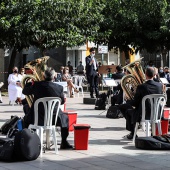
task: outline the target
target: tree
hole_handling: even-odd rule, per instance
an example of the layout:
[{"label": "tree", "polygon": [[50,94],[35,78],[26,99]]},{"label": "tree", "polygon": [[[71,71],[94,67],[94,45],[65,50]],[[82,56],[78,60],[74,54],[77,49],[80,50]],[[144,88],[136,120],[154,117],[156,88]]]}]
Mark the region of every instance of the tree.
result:
[{"label": "tree", "polygon": [[2,31],[0,33],[0,44],[2,48],[4,45],[8,46],[13,47],[13,51],[9,68],[10,71],[14,63],[17,50],[20,50],[24,47],[31,45],[35,45],[41,49],[62,46],[72,47],[78,45],[84,44],[87,39],[91,40],[95,39],[93,38],[97,33],[99,28],[99,24],[103,19],[101,12],[103,10],[104,4],[101,0],[37,0],[34,1],[30,0],[24,0],[20,1],[14,0],[9,1],[1,2],[0,17],[0,27]]},{"label": "tree", "polygon": [[101,43],[107,43],[111,49],[113,47],[117,47],[123,50],[128,49],[128,45],[132,45],[137,50],[143,49],[147,49],[147,51],[151,51],[164,47],[166,27],[165,22],[165,17],[167,10],[168,4],[166,0],[150,1],[152,0],[135,1],[137,0],[109,0],[111,1],[106,1],[106,5],[103,11],[104,19],[100,25],[100,29],[98,37],[96,37],[96,42]]}]

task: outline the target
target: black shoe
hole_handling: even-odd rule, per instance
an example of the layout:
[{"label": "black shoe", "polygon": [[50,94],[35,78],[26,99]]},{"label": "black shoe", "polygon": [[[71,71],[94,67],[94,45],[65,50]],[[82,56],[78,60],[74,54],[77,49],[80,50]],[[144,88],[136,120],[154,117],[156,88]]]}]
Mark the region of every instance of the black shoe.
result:
[{"label": "black shoe", "polygon": [[0,99],[0,103],[4,103],[1,101]]},{"label": "black shoe", "polygon": [[[131,133],[126,136],[128,140],[129,138],[129,140],[133,139],[134,133],[131,132]],[[138,137],[136,134],[136,139]]]},{"label": "black shoe", "polygon": [[132,132],[126,136],[128,140],[129,139],[133,139],[133,135],[134,135]]},{"label": "black shoe", "polygon": [[73,146],[71,145],[66,141],[67,142],[62,142],[60,146],[60,149],[73,149]]}]

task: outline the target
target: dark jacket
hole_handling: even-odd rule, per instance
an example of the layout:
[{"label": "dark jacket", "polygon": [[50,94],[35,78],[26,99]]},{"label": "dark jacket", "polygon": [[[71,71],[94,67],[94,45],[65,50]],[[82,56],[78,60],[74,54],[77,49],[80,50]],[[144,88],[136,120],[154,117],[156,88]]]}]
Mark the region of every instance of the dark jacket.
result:
[{"label": "dark jacket", "polygon": [[116,80],[118,79],[122,79],[122,78],[125,74],[121,72],[116,72],[118,73],[112,74],[112,78]]},{"label": "dark jacket", "polygon": [[97,70],[98,72],[98,67],[97,61],[94,57],[94,59],[96,63],[96,67],[97,69],[95,70],[94,71],[94,66],[92,63],[90,66],[90,61],[91,63],[92,59],[90,55],[86,57],[86,75],[88,76],[92,76],[90,75],[96,74]]},{"label": "dark jacket", "polygon": [[[23,94],[28,95],[34,95],[34,99],[31,108],[29,115],[30,113],[30,123],[34,123],[34,104],[37,99],[45,97],[57,97],[61,98],[61,104],[64,104],[64,99],[63,88],[62,86],[52,82],[48,81],[41,81],[37,82],[33,82],[35,83],[33,85],[27,84],[26,85],[23,90]],[[43,125],[44,121],[44,109],[42,104],[41,102],[39,106],[38,119],[38,123],[39,125]],[[60,109],[58,117],[59,116],[61,120],[61,125],[63,122],[63,126],[67,126],[65,120],[62,119],[62,112]],[[54,109],[54,116],[56,113],[56,109]]]},{"label": "dark jacket", "polygon": [[[123,90],[121,86],[121,84],[117,84],[119,85],[116,87],[114,87],[114,91],[117,91],[115,92],[119,91],[120,92],[116,95],[116,99],[115,103],[118,104],[122,104],[123,100]],[[121,72],[116,72],[118,73],[112,74],[112,78],[115,80],[122,79],[123,76],[125,76],[125,74]]]},{"label": "dark jacket", "polygon": [[[137,86],[136,92],[134,98],[134,100],[128,101],[128,104],[132,104],[130,105],[135,106],[134,122],[135,121],[140,121],[142,112],[142,100],[144,96],[151,94],[161,94],[163,93],[162,89],[163,91],[163,85],[161,83],[157,82],[156,82],[153,80],[149,80],[147,81],[143,84]],[[150,104],[148,103],[146,103],[146,114],[145,118],[148,119],[150,119]]]},{"label": "dark jacket", "polygon": [[[161,73],[160,74],[161,79],[162,78],[166,78],[170,84],[170,74],[168,73],[163,72]],[[167,74],[167,78],[166,76]]]}]

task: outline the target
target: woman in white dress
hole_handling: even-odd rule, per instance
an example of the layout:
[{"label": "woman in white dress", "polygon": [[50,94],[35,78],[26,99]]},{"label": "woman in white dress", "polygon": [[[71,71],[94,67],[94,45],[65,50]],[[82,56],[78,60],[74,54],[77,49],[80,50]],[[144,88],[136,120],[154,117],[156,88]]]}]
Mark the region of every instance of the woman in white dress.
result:
[{"label": "woman in white dress", "polygon": [[8,80],[8,91],[9,99],[10,103],[15,101],[17,104],[21,104],[21,101],[23,97],[22,94],[21,82],[23,77],[22,76],[22,75],[18,73],[18,69],[17,67],[13,67],[13,73],[9,75]]}]

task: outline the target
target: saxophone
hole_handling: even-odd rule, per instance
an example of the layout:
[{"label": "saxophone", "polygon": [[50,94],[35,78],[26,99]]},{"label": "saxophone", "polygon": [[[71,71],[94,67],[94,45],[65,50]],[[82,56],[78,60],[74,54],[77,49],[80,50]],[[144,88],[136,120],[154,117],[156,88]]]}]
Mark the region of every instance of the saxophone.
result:
[{"label": "saxophone", "polygon": [[[44,80],[43,73],[46,69],[47,68],[47,64],[46,64],[48,59],[50,58],[49,56],[46,56],[39,58],[32,61],[28,63],[24,66],[25,69],[29,69],[33,74],[25,74],[27,75],[23,77],[21,84],[22,88],[24,88],[27,83],[31,81],[40,81]],[[28,104],[30,108],[33,102],[34,97],[33,95],[30,95],[26,96],[26,99],[28,103]]]},{"label": "saxophone", "polygon": [[121,86],[123,90],[125,93],[126,99],[133,100],[134,96],[136,92],[137,87],[139,84],[143,84],[145,81],[146,80],[145,75],[143,69],[141,65],[141,62],[142,58],[139,59],[123,67],[123,69],[127,69],[130,73],[130,74],[124,76],[121,81]]}]

